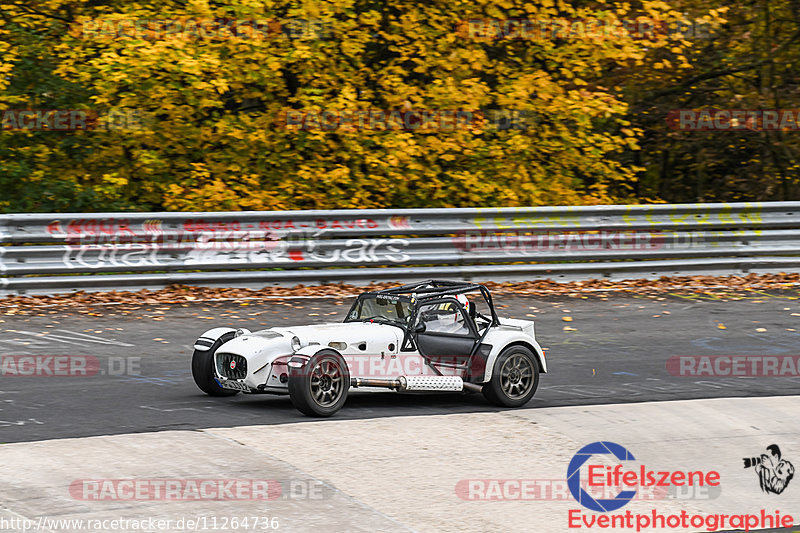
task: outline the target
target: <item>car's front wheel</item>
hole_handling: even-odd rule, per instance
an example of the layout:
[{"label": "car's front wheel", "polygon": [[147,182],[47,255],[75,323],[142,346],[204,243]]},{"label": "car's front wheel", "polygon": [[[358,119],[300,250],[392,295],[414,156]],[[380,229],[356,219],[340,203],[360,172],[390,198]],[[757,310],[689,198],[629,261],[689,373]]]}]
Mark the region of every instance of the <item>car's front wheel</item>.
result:
[{"label": "car's front wheel", "polygon": [[215,353],[219,347],[233,337],[235,333],[231,332],[223,335],[206,351],[195,350],[192,359],[192,375],[197,386],[205,393],[212,396],[232,396],[239,392],[235,390],[224,389],[220,386],[215,377],[214,360]]},{"label": "car's front wheel", "polygon": [[495,361],[490,381],[484,385],[482,391],[487,400],[496,405],[507,407],[518,407],[527,403],[533,396],[538,386],[539,374],[538,364],[532,352],[524,346],[512,346],[503,350]]},{"label": "car's front wheel", "polygon": [[295,407],[305,415],[315,417],[327,417],[336,413],[345,403],[350,385],[350,377],[346,362],[342,356],[333,350],[322,350],[316,354],[300,369],[292,369],[289,376],[288,387],[291,401]]}]

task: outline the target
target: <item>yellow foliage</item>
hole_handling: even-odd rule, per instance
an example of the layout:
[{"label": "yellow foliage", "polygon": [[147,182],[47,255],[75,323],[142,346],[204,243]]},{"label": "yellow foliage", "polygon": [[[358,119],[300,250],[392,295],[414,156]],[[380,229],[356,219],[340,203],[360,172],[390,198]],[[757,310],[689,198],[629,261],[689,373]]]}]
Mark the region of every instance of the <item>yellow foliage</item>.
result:
[{"label": "yellow foliage", "polygon": [[[74,23],[55,32],[54,20],[32,17],[32,26],[51,29],[46,47],[35,49],[8,37],[5,26],[0,26],[0,92],[13,57],[19,52],[47,57],[59,82],[79,89],[72,107],[134,109],[152,118],[145,130],[77,132],[72,146],[37,137],[49,151],[44,164],[97,205],[178,210],[479,206],[610,203],[630,200],[637,169],[620,163],[614,155],[635,147],[639,131],[623,126],[627,107],[617,92],[603,87],[604,71],[640,64],[650,48],[666,47],[686,64],[683,43],[664,39],[603,38],[537,39],[471,38],[455,31],[462,22],[489,16],[498,19],[625,19],[633,11],[628,3],[607,4],[600,11],[549,0],[537,2],[482,0],[460,3],[442,0],[396,4],[380,12],[357,0],[313,0],[262,2],[251,0],[175,3],[147,0],[95,6],[75,0],[35,1],[56,13],[72,13]],[[455,130],[294,129],[287,127],[287,110],[351,112],[380,111],[455,111],[504,110],[524,117],[522,129],[502,129],[485,118]],[[206,38],[187,33],[160,37],[86,34],[93,24],[112,34],[124,21],[189,20],[273,21],[262,28],[303,26],[307,31],[295,39],[281,32],[244,37],[229,32]],[[644,10],[651,18],[674,16],[666,2],[643,2]],[[29,20],[30,13],[16,7],[11,18]],[[668,58],[653,67],[670,66]]]}]

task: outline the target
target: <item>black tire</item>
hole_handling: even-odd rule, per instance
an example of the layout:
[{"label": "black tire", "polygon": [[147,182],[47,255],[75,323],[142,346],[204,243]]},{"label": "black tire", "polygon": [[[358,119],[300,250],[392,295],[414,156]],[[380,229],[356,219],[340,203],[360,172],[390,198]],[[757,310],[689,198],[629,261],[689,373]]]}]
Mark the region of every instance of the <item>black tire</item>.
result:
[{"label": "black tire", "polygon": [[214,354],[221,345],[233,338],[234,334],[232,331],[223,335],[206,351],[195,350],[192,359],[192,373],[195,383],[202,391],[211,396],[223,397],[236,395],[240,391],[225,389],[220,386],[215,379],[214,364]]},{"label": "black tire", "polygon": [[482,392],[489,402],[496,405],[506,407],[518,407],[527,403],[534,395],[538,386],[539,376],[539,368],[537,360],[531,351],[523,346],[512,346],[503,350],[495,361],[490,381],[483,386]]},{"label": "black tire", "polygon": [[288,386],[291,402],[299,411],[308,416],[315,417],[329,417],[336,413],[345,403],[350,385],[350,376],[346,362],[342,356],[333,350],[321,350],[310,359],[302,369],[294,369],[290,372]]}]

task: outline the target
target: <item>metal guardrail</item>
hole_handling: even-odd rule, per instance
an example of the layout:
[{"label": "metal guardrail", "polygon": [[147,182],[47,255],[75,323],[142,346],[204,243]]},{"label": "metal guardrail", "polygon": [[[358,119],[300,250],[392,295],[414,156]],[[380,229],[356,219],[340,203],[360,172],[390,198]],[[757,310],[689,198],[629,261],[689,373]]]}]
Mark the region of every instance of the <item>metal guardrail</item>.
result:
[{"label": "metal guardrail", "polygon": [[0,215],[0,295],[112,289],[153,288],[173,284],[244,286],[330,282],[408,281],[428,277],[506,281],[546,278],[557,280],[653,277],[673,275],[792,271],[800,268],[800,202],[510,208],[302,211],[271,212],[36,214]]}]

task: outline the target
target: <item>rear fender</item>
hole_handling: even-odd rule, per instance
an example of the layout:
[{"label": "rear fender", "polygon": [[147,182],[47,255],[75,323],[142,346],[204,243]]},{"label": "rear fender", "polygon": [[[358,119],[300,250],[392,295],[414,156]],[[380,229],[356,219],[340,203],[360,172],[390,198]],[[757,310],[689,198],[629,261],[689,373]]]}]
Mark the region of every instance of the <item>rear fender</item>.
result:
[{"label": "rear fender", "polygon": [[538,342],[531,338],[519,337],[501,346],[495,346],[487,359],[485,373],[481,382],[485,383],[490,381],[493,373],[495,363],[500,353],[508,347],[516,345],[524,346],[533,352],[533,354],[538,363],[539,369],[541,373],[547,373],[546,359],[543,351]]}]

